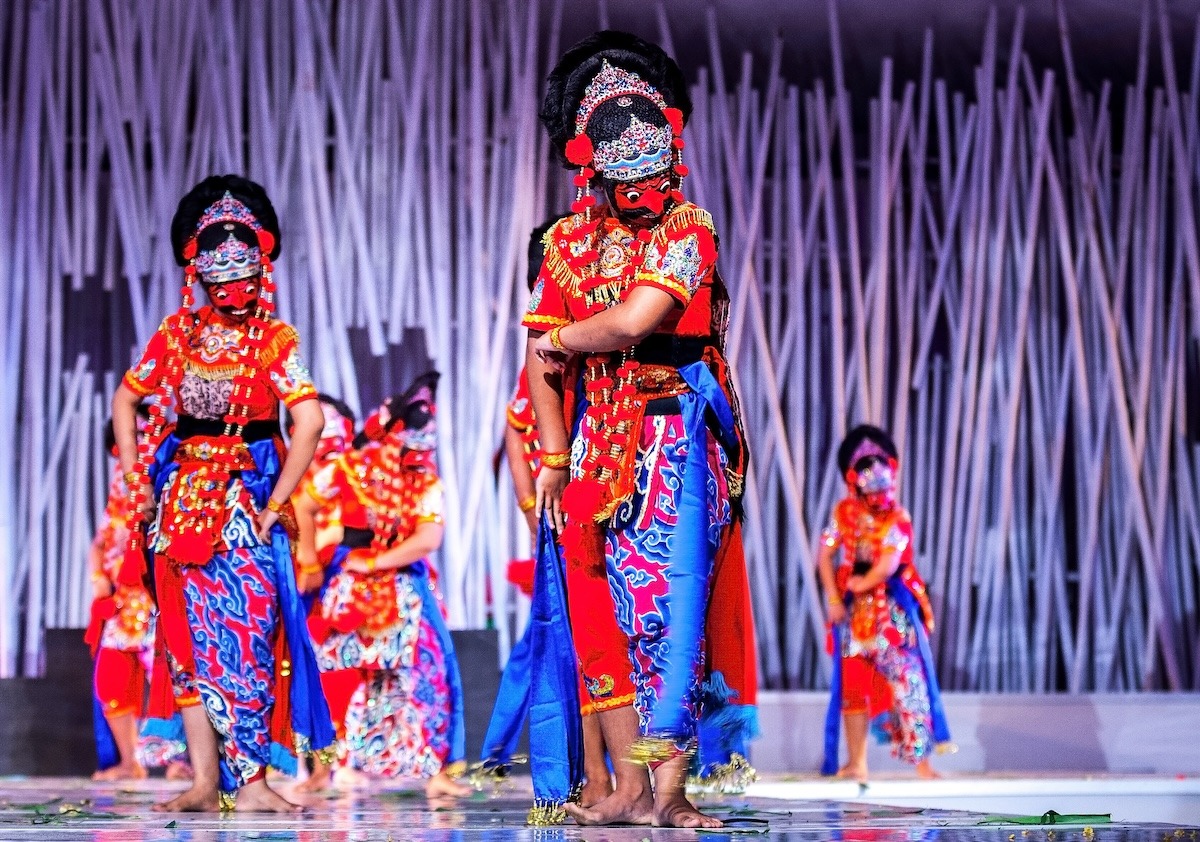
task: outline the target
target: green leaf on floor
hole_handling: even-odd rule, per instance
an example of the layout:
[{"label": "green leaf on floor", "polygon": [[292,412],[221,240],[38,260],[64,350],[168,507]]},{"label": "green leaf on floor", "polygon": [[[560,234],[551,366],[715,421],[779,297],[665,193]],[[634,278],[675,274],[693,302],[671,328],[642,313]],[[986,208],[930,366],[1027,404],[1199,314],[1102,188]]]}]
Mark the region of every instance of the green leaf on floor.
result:
[{"label": "green leaf on floor", "polygon": [[1000,825],[1009,824],[1038,826],[1049,825],[1086,825],[1111,823],[1111,814],[1062,814],[1051,810],[1041,815],[1011,816],[989,815],[977,823],[981,825]]}]

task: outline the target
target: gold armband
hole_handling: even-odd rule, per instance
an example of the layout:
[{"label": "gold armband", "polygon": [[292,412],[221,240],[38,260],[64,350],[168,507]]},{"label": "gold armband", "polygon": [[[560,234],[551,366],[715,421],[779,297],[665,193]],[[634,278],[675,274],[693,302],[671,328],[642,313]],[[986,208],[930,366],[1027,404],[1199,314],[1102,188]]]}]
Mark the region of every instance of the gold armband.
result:
[{"label": "gold armband", "polygon": [[561,340],[560,332],[564,326],[555,326],[549,333],[549,340],[552,346],[558,351],[567,352],[569,350]]},{"label": "gold armband", "polygon": [[536,506],[536,495],[531,495],[519,501],[518,505],[522,513],[527,513],[533,510]]},{"label": "gold armband", "polygon": [[569,467],[571,460],[570,452],[563,452],[544,452],[541,457],[541,466],[554,469],[561,469]]}]

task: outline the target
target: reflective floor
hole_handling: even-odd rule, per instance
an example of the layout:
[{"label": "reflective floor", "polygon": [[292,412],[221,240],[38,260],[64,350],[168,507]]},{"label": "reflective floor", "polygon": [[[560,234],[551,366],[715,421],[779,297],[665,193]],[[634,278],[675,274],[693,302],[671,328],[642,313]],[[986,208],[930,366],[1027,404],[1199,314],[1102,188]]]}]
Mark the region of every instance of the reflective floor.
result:
[{"label": "reflective floor", "polygon": [[[1118,842],[1169,842],[1200,839],[1196,830],[1163,824],[1106,823],[1094,817],[1079,817],[1074,824],[1028,825],[984,814],[933,808],[881,806],[859,801],[769,798],[706,798],[702,808],[729,821],[721,831],[662,830],[644,827],[587,828],[568,825],[552,828],[529,828],[524,823],[530,797],[528,779],[517,778],[503,793],[475,795],[457,802],[431,803],[418,791],[369,787],[305,800],[306,812],[296,816],[249,815],[165,815],[151,812],[150,807],[181,787],[158,780],[127,784],[99,784],[67,778],[0,778],[0,840],[236,840],[354,840],[443,840],[447,842],[497,840],[628,842],[715,839],[725,836],[795,840],[920,840],[1022,842]],[[287,795],[291,786],[281,781],[278,788]]]}]

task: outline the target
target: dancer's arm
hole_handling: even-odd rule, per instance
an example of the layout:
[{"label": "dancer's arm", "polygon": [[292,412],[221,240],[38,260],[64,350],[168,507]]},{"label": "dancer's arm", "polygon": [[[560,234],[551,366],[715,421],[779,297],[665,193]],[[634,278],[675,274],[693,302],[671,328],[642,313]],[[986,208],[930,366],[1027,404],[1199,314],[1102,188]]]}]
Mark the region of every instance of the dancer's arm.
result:
[{"label": "dancer's arm", "polygon": [[300,568],[300,574],[297,578],[297,587],[303,594],[317,589],[320,585],[323,577],[316,547],[316,517],[322,505],[306,491],[302,490],[292,498],[298,530],[297,562]]},{"label": "dancer's arm", "polygon": [[[557,359],[537,351],[536,346],[546,335],[531,331],[527,346],[526,362],[531,400],[538,423],[539,435],[544,453],[564,453],[570,450],[570,441],[564,417],[563,382],[560,373],[564,367],[560,354]],[[570,474],[566,468],[550,468],[543,464],[535,481],[536,504],[533,512],[539,519],[543,510],[549,513],[555,529],[561,531],[564,525],[561,507],[561,498]]]},{"label": "dancer's arm", "polygon": [[869,571],[861,576],[852,576],[847,583],[847,587],[852,593],[859,594],[868,593],[883,583],[895,573],[899,566],[901,559],[901,548],[885,545]]},{"label": "dancer's arm", "polygon": [[[515,495],[519,504],[531,498],[536,499],[535,479],[526,457],[525,449],[521,434],[512,424],[506,424],[504,440],[506,457],[513,483]],[[522,512],[530,531],[536,534],[537,519],[532,508]]]},{"label": "dancer's arm", "polygon": [[[318,400],[311,399],[298,402],[289,407],[293,421],[293,426],[290,445],[278,478],[269,499],[279,506],[285,505],[311,463],[324,423],[324,417]],[[259,540],[268,541],[270,528],[278,521],[278,513],[265,507],[257,517]]]},{"label": "dancer's arm", "polygon": [[[113,428],[118,454],[118,460],[122,474],[127,475],[136,469],[138,456],[137,439],[137,409],[144,397],[136,393],[123,382],[115,390],[111,406]],[[148,484],[143,480],[144,502],[141,509],[146,513],[153,511],[155,503]]]},{"label": "dancer's arm", "polygon": [[842,622],[845,618],[845,606],[841,595],[838,591],[834,574],[833,559],[837,551],[836,545],[832,545],[822,537],[818,550],[818,572],[825,595],[829,623],[836,624]]},{"label": "dancer's arm", "polygon": [[[583,353],[612,351],[631,347],[653,333],[679,303],[673,296],[660,288],[648,286],[635,286],[625,300],[583,320],[574,322],[558,329],[558,339],[569,350]],[[539,336],[535,344],[535,350],[544,354],[559,352],[552,344],[548,333]]]},{"label": "dancer's arm", "polygon": [[351,551],[342,568],[355,573],[401,569],[425,558],[441,546],[445,527],[440,523],[428,520],[418,525],[415,531],[401,543],[376,556],[372,565],[369,553],[361,550]]}]

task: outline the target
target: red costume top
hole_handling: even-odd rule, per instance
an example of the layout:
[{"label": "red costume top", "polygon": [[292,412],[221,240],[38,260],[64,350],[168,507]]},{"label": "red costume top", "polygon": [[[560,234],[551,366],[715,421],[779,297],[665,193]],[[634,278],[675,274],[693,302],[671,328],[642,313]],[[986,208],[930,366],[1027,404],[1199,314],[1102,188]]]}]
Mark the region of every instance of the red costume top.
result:
[{"label": "red costume top", "polygon": [[[166,361],[171,354],[182,354],[181,381],[176,387],[180,413],[202,419],[222,419],[228,408],[235,378],[243,367],[240,351],[248,341],[246,327],[226,320],[209,305],[182,316],[174,314],[165,319],[149,342],[141,358],[124,376],[123,382],[133,393],[144,397],[154,392],[167,372]],[[318,396],[308,371],[298,356],[298,338],[295,329],[282,321],[271,320],[267,325],[252,389],[248,399],[249,408],[248,421],[278,419],[280,400],[289,407]]]},{"label": "red costume top", "polygon": [[[584,389],[589,404],[580,431],[582,457],[574,459],[573,478],[588,481],[571,491],[565,502],[575,515],[603,522],[633,491],[636,438],[648,400],[680,394],[688,389],[676,370],[681,365],[704,358],[732,399],[719,346],[720,325],[715,308],[717,241],[710,214],[697,206],[683,201],[668,210],[653,228],[636,231],[623,223],[606,206],[595,210],[590,221],[580,212],[561,219],[547,232],[544,242],[546,256],[522,324],[528,328],[543,331],[585,319],[626,299],[632,289],[642,286],[664,290],[682,305],[665,318],[652,337],[630,350],[588,355],[584,362]],[[647,353],[656,336],[697,340],[691,359],[675,359],[670,349]],[[565,421],[570,430],[574,408],[568,398]],[[563,380],[570,383],[572,376],[568,371]]]},{"label": "red costume top", "polygon": [[[348,537],[356,529],[373,535],[372,545],[350,550],[352,554],[373,556],[408,539],[424,523],[443,523],[443,493],[440,480],[432,466],[432,453],[409,451],[405,463],[390,469],[382,463],[383,450],[391,444],[372,444],[362,449],[348,451],[323,467],[305,487],[306,492],[323,506],[340,505],[342,522]],[[348,605],[342,605],[340,611],[348,616],[327,618],[334,627],[358,628],[364,640],[385,636],[404,622],[406,607],[396,604],[395,570],[382,570],[364,574],[346,574],[354,576],[353,593]]]},{"label": "red costume top", "polygon": [[93,649],[104,648],[125,651],[138,651],[151,647],[153,643],[152,601],[144,584],[123,582],[120,573],[129,539],[128,519],[129,497],[119,468],[110,485],[106,508],[102,516],[94,544],[100,555],[101,572],[114,588],[111,596],[94,601],[92,608],[92,620],[85,639]]},{"label": "red costume top", "polygon": [[539,469],[542,450],[536,424],[536,420],[529,392],[528,374],[526,369],[522,368],[515,393],[507,406],[507,422],[521,436],[526,462],[532,474],[536,477]]},{"label": "red costume top", "polygon": [[[841,544],[843,552],[835,573],[838,591],[845,594],[848,580],[854,574],[863,575],[885,552],[900,552],[900,561],[896,573],[913,594],[921,608],[928,632],[933,630],[933,616],[925,585],[914,565],[913,530],[909,513],[900,504],[883,513],[872,510],[856,495],[852,494],[838,502],[834,509],[832,524],[823,532],[823,539],[830,548]],[[872,650],[881,642],[899,645],[901,634],[888,607],[886,579],[870,593],[856,596],[849,608],[850,638],[847,655]]]},{"label": "red costume top", "polygon": [[713,334],[712,303],[717,243],[711,216],[699,207],[685,201],[671,208],[654,228],[639,236],[604,207],[595,210],[591,223],[581,214],[573,214],[557,222],[545,235],[545,259],[522,325],[541,332],[587,318],[626,298],[630,290],[637,286],[650,286],[667,292],[682,305],[662,322],[655,332],[685,336],[706,337]]}]

